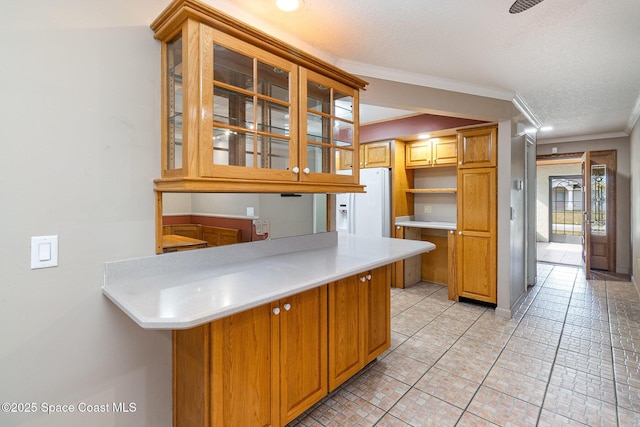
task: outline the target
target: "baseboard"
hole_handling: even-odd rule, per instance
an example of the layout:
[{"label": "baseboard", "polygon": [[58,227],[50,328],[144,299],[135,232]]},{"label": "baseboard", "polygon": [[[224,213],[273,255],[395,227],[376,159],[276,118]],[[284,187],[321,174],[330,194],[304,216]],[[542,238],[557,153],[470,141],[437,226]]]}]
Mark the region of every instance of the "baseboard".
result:
[{"label": "baseboard", "polygon": [[632,275],[631,277],[631,281],[639,297],[640,297],[640,284],[636,281],[635,276]]},{"label": "baseboard", "polygon": [[495,312],[496,315],[503,318],[510,319],[512,318],[512,312],[510,309],[506,309],[498,307],[496,307]]}]

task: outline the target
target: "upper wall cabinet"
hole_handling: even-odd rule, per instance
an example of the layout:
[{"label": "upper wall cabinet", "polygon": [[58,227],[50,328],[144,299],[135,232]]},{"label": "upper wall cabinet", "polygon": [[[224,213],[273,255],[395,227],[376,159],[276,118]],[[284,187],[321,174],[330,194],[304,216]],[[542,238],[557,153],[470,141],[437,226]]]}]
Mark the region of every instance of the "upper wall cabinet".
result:
[{"label": "upper wall cabinet", "polygon": [[488,126],[486,127],[480,127],[464,129],[460,129],[457,134],[458,146],[458,168],[465,168],[492,167],[497,167],[497,126]]},{"label": "upper wall cabinet", "polygon": [[457,143],[456,136],[445,136],[438,138],[433,138],[429,140],[420,140],[411,142],[406,145],[405,167],[409,168],[420,168],[434,166],[455,166],[457,163]]},{"label": "upper wall cabinet", "polygon": [[[358,182],[358,114],[359,92],[366,82],[259,31],[200,2],[191,0],[175,0],[152,24],[156,39],[162,40],[162,175],[155,181],[157,191],[250,192],[345,192],[363,191]],[[353,158],[356,167],[338,174],[340,159]]]}]

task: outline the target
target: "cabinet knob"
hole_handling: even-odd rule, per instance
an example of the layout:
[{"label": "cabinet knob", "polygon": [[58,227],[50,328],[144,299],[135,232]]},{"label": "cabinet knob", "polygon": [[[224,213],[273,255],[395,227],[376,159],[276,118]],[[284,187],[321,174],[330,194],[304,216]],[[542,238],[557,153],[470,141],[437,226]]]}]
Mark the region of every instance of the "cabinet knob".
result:
[{"label": "cabinet knob", "polygon": [[284,304],[284,308],[287,312],[288,311],[291,309],[291,305],[289,303],[285,303],[287,304]]},{"label": "cabinet knob", "polygon": [[462,231],[459,231],[458,234],[461,235],[462,235]]},{"label": "cabinet knob", "polygon": [[277,307],[273,309],[273,313],[276,315],[278,315],[280,312],[280,308]]},{"label": "cabinet knob", "polygon": [[462,165],[464,163],[461,161],[459,161],[459,165]]},{"label": "cabinet knob", "polygon": [[366,277],[367,280],[371,280],[372,276],[371,274],[367,274]]},{"label": "cabinet knob", "polygon": [[297,174],[297,172],[298,174],[300,170],[297,166],[293,168],[292,171],[292,172]]},{"label": "cabinet knob", "polygon": [[303,170],[304,175],[305,174],[309,174],[310,173],[310,169],[307,167],[306,166]]},{"label": "cabinet knob", "polygon": [[366,282],[366,279],[363,275],[361,278],[360,276],[360,280],[362,283]]}]

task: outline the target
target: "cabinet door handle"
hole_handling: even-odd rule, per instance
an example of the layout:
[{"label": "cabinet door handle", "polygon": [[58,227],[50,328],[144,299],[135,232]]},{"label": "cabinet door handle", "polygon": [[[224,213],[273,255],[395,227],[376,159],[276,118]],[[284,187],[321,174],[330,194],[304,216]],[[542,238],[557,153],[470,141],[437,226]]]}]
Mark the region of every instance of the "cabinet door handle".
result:
[{"label": "cabinet door handle", "polygon": [[285,303],[287,304],[284,304],[284,308],[287,312],[288,311],[291,309],[291,305],[289,303]]},{"label": "cabinet door handle", "polygon": [[362,283],[366,282],[366,279],[363,275],[361,278],[360,276],[360,280]]},{"label": "cabinet door handle", "polygon": [[297,166],[293,168],[292,171],[292,172],[297,174],[297,172],[298,174],[300,170]]},{"label": "cabinet door handle", "polygon": [[310,173],[310,169],[307,167],[306,166],[303,170],[304,175],[305,174],[309,174]]},{"label": "cabinet door handle", "polygon": [[371,274],[367,274],[366,277],[367,280],[371,280],[372,276]]},{"label": "cabinet door handle", "polygon": [[279,315],[280,311],[280,308],[277,307],[273,309],[273,313],[276,315]]}]

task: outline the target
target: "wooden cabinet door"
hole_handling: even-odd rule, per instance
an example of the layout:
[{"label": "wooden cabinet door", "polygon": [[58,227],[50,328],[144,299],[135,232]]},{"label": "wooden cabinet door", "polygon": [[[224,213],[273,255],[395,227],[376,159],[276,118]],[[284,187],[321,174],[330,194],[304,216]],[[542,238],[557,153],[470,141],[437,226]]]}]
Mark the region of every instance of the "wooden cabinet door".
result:
[{"label": "wooden cabinet door", "polygon": [[412,143],[406,145],[406,151],[405,166],[409,168],[416,167],[432,166],[431,149],[431,141],[420,141]]},{"label": "wooden cabinet door", "polygon": [[361,295],[365,290],[358,280],[365,275],[361,274],[345,278],[329,284],[328,295],[329,301],[328,305],[329,323],[328,335],[329,339],[329,390],[333,390],[360,370],[364,365],[362,348],[363,336],[363,324],[361,312]]},{"label": "wooden cabinet door", "polygon": [[486,127],[474,128],[458,131],[457,137],[458,145],[458,168],[464,168],[493,167],[497,166],[497,126]]},{"label": "wooden cabinet door", "polygon": [[476,169],[458,169],[458,198],[457,221],[458,233],[456,245],[457,249],[457,284],[459,296],[492,303],[496,303],[496,266],[497,262],[496,255],[497,232],[496,219],[496,168],[478,168]]},{"label": "wooden cabinet door", "polygon": [[364,356],[364,365],[373,360],[390,347],[391,334],[390,325],[390,264],[373,270],[365,275],[366,282],[360,282],[362,289],[363,287],[361,300],[363,304],[361,310],[363,317],[362,321],[364,325],[364,340],[363,344]]},{"label": "wooden cabinet door", "polygon": [[366,168],[385,167],[391,167],[390,142],[381,142],[379,143],[374,143],[364,144],[360,147],[363,148],[363,157],[362,159],[363,163],[362,167]]},{"label": "wooden cabinet door", "polygon": [[277,404],[270,396],[277,396],[278,387],[274,359],[273,345],[278,342],[277,328],[272,328],[273,313],[270,304],[262,306],[215,321],[211,325],[211,425],[220,426],[254,426],[279,425]]},{"label": "wooden cabinet door", "polygon": [[280,387],[280,422],[284,425],[295,418],[327,394],[327,286],[324,285],[284,299],[280,301],[279,327],[280,343],[279,353]]},{"label": "wooden cabinet door", "polygon": [[456,137],[444,137],[432,143],[432,161],[434,166],[453,166],[457,164],[458,160],[458,143]]}]

